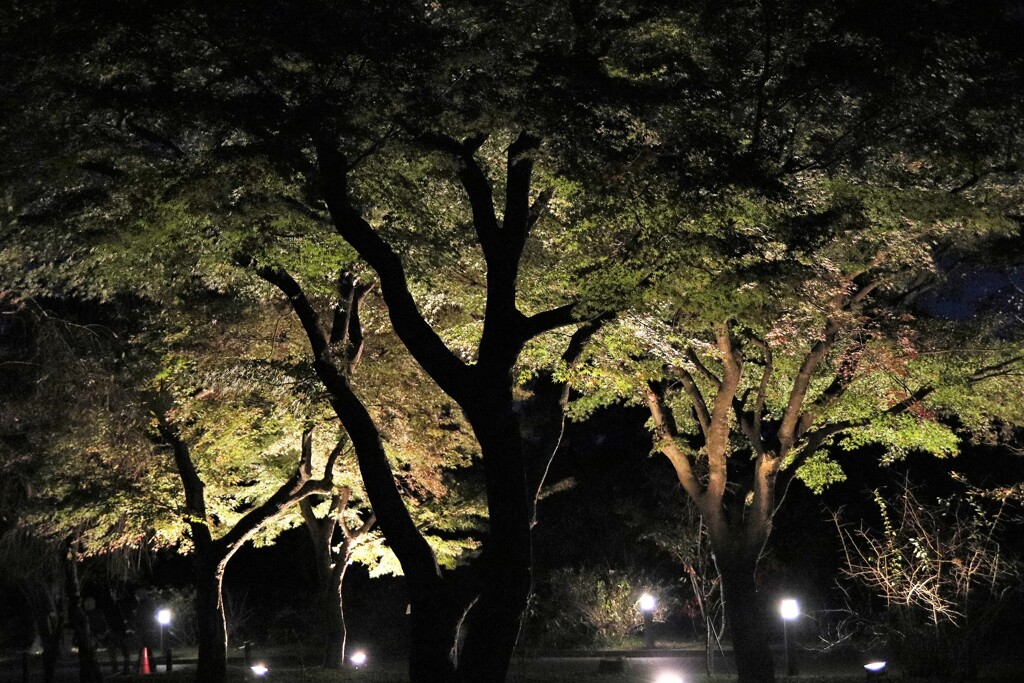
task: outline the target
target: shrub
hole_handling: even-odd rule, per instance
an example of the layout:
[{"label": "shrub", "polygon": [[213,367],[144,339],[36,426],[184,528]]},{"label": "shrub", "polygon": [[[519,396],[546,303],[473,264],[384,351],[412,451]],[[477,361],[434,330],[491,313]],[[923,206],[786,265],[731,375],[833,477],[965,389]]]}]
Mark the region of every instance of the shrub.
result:
[{"label": "shrub", "polygon": [[532,646],[556,648],[594,648],[620,646],[627,640],[640,634],[642,619],[637,604],[641,595],[646,592],[659,596],[654,621],[664,622],[669,615],[681,609],[676,587],[670,582],[637,569],[620,570],[587,567],[556,569],[539,582],[530,606],[526,639]]}]

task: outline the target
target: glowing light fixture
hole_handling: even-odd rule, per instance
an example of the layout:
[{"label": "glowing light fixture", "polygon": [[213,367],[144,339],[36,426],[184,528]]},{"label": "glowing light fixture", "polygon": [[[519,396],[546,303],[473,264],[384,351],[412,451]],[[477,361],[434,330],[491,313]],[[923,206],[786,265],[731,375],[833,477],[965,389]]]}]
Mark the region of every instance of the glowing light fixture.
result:
[{"label": "glowing light fixture", "polygon": [[264,665],[262,663],[251,666],[251,670],[254,675],[261,677],[268,673],[269,669]]},{"label": "glowing light fixture", "polygon": [[882,661],[874,661],[864,665],[865,670],[871,673],[878,673],[882,671],[886,666],[888,662]]},{"label": "glowing light fixture", "polygon": [[353,653],[350,658],[350,661],[354,666],[359,667],[365,664],[367,660],[367,654],[363,651],[360,650]]},{"label": "glowing light fixture", "polygon": [[800,610],[798,601],[791,598],[786,598],[781,601],[779,605],[779,611],[780,615],[783,620],[783,627],[784,645],[787,676],[791,677],[796,676],[798,672],[793,640],[789,635],[789,622],[797,619],[800,615]]},{"label": "glowing light fixture", "polygon": [[639,599],[639,609],[643,612],[653,612],[656,607],[656,600],[654,596],[644,593]]},{"label": "glowing light fixture", "polygon": [[674,672],[661,672],[658,676],[654,683],[684,683],[683,677]]},{"label": "glowing light fixture", "polygon": [[172,617],[172,611],[166,608],[162,608],[156,612],[155,617],[159,625],[159,644],[160,650],[164,650],[164,629],[171,623]]}]

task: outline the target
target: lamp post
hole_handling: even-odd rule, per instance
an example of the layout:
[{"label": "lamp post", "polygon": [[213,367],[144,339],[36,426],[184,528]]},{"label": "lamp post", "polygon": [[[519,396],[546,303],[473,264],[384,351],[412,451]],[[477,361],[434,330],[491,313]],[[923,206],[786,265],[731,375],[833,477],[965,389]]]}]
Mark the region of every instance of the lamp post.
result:
[{"label": "lamp post", "polygon": [[786,676],[797,676],[797,666],[795,654],[793,647],[794,645],[788,635],[788,626],[789,622],[797,618],[800,614],[799,603],[794,599],[788,598],[781,601],[780,606],[780,612],[783,622],[784,645],[786,666]]},{"label": "lamp post", "polygon": [[646,649],[650,650],[655,648],[655,642],[653,628],[653,614],[656,607],[656,601],[655,597],[645,592],[639,599],[638,604],[640,610],[642,614],[643,620],[644,645]]},{"label": "lamp post", "polygon": [[170,673],[173,669],[171,647],[164,648],[164,629],[171,623],[172,617],[172,611],[166,608],[162,608],[157,612],[156,616],[159,626],[159,645],[160,649],[164,654],[166,665],[166,671]]}]

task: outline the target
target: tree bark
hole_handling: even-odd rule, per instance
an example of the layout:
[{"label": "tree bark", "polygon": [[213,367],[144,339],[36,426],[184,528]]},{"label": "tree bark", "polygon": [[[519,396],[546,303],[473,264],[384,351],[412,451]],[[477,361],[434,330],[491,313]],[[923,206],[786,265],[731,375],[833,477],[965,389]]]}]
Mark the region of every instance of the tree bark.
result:
[{"label": "tree bark", "polygon": [[[432,549],[414,522],[398,488],[378,429],[365,405],[352,389],[348,375],[331,349],[327,333],[316,311],[298,283],[282,269],[258,265],[247,255],[239,255],[236,260],[245,267],[256,266],[256,274],[282,291],[287,297],[307,336],[313,356],[313,369],[329,395],[329,403],[351,439],[365,490],[381,530],[401,564],[406,579],[411,611],[409,628],[410,640],[409,675],[413,683],[448,683],[455,680],[456,655],[455,649],[463,601],[447,589]],[[336,222],[353,223],[370,231],[362,237],[374,251],[383,244],[368,225],[341,200],[328,199]],[[415,305],[407,291],[399,302],[389,301],[389,309],[393,318],[396,310]],[[446,367],[457,360],[445,351],[438,362]],[[338,175],[327,174],[344,186],[344,170],[337,170]],[[398,270],[399,288],[404,288],[404,275]],[[418,334],[422,328],[414,324],[412,334]],[[433,340],[441,346],[440,339],[433,335]]]},{"label": "tree bark", "polygon": [[483,581],[479,598],[471,611],[468,631],[459,662],[459,679],[466,682],[499,683],[505,680],[518,637],[532,586],[532,549],[530,527],[530,500],[526,483],[524,455],[518,420],[513,411],[510,380],[508,385],[496,388],[491,396],[466,404],[474,407],[466,412],[482,450],[488,496],[489,531],[480,560]]},{"label": "tree bark", "polygon": [[330,395],[331,404],[352,440],[365,490],[382,531],[399,560],[406,578],[411,610],[409,673],[411,683],[449,683],[455,680],[455,647],[458,630],[460,603],[448,591],[432,549],[414,523],[399,492],[376,425],[363,404],[337,369],[326,362],[316,362],[315,367]]},{"label": "tree bark", "polygon": [[210,556],[210,550],[203,552],[196,548],[197,556],[195,562],[195,604],[197,625],[198,647],[196,678],[197,683],[221,683],[226,677],[227,632],[222,593],[223,576],[226,562]]},{"label": "tree bark", "polygon": [[[314,545],[314,554],[321,597],[322,613],[325,637],[323,667],[340,670],[345,665],[347,632],[344,610],[344,580],[355,548],[361,540],[376,524],[376,517],[372,514],[355,530],[349,529],[344,517],[351,495],[351,489],[345,486],[332,495],[327,513],[323,518],[317,518],[309,498],[300,501],[300,508],[303,519]],[[340,537],[339,543],[335,546],[335,538]],[[335,449],[341,448],[341,442]]]},{"label": "tree bark", "polygon": [[323,609],[326,641],[325,645],[324,664],[325,668],[342,669],[345,664],[347,632],[344,611],[344,600],[343,595],[344,579],[348,566],[348,560],[337,564],[330,573],[323,594]]},{"label": "tree bark", "polygon": [[755,575],[758,555],[760,551],[759,547],[755,550],[744,548],[737,551],[716,551],[715,557],[721,580],[727,628],[731,636],[737,673],[739,683],[773,683],[775,679],[773,658],[769,647],[766,609],[756,589]]},{"label": "tree bark", "polygon": [[461,621],[465,611],[461,600],[449,581],[433,580],[425,582],[409,580],[407,586],[410,601],[409,628],[410,641],[409,666],[410,682],[415,683],[452,683],[462,679],[457,676],[458,644]]}]

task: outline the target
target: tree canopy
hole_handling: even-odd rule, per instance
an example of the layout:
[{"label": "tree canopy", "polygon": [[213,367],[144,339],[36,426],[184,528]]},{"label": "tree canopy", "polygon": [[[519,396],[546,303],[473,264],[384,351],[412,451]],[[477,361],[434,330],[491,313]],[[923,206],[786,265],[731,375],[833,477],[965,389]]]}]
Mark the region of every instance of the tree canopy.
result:
[{"label": "tree canopy", "polygon": [[[1020,17],[998,3],[908,2],[896,8],[852,2],[518,3],[261,2],[234,9],[190,2],[15,5],[5,9],[3,129],[8,210],[0,227],[0,272],[17,296],[137,304],[151,323],[135,340],[153,371],[145,385],[217,482],[242,485],[209,510],[224,521],[245,512],[294,461],[294,436],[329,405],[351,438],[368,499],[410,582],[415,680],[503,680],[531,583],[527,460],[514,383],[550,371],[580,392],[568,411],[583,419],[599,406],[626,400],[649,408],[656,441],[704,517],[723,579],[743,680],[772,680],[766,637],[757,622],[752,572],[792,476],[817,489],[842,479],[834,452],[874,442],[895,458],[913,449],[952,456],[961,437],[1019,423],[1019,326],[1008,309],[966,322],[942,316],[942,278],[973,271],[1020,239]],[[437,464],[467,465],[479,448],[489,509],[479,584],[450,587],[410,508],[456,488]],[[364,328],[389,343],[363,349]],[[1019,285],[1019,263],[1005,271]]]}]

